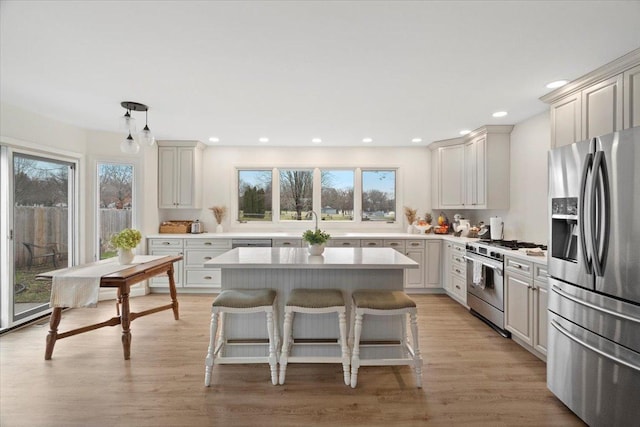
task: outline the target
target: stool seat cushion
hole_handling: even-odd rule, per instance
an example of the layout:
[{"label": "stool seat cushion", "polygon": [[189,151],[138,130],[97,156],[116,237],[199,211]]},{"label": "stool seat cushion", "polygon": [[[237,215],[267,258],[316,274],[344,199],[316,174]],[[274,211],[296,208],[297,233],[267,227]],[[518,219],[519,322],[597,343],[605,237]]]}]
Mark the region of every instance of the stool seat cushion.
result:
[{"label": "stool seat cushion", "polygon": [[224,290],[217,296],[212,305],[216,307],[243,308],[249,308],[272,305],[276,296],[276,291],[271,289],[233,289],[231,290]]},{"label": "stool seat cushion", "polygon": [[404,291],[389,291],[367,290],[359,290],[353,292],[352,296],[356,307],[381,310],[393,310],[407,308],[416,307],[415,303]]},{"label": "stool seat cushion", "polygon": [[344,306],[345,304],[342,291],[337,289],[308,289],[298,288],[291,291],[286,302],[286,306],[294,306],[306,308],[322,308],[340,306]]}]

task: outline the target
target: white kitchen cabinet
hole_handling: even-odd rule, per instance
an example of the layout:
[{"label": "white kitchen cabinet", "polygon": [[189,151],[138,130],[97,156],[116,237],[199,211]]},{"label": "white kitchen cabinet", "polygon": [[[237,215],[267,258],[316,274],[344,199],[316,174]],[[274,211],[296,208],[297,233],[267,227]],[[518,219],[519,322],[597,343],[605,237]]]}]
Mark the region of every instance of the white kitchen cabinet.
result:
[{"label": "white kitchen cabinet", "polygon": [[581,112],[582,97],[580,93],[575,93],[559,100],[550,105],[551,122],[551,148],[572,144],[582,139]]},{"label": "white kitchen cabinet", "polygon": [[622,129],[640,125],[640,48],[585,75],[543,96],[541,100],[550,104],[551,148],[559,147]]},{"label": "white kitchen cabinet", "polygon": [[640,126],[640,65],[638,65],[624,72],[623,77],[623,98],[624,104],[623,108],[624,112],[623,125],[624,129]]},{"label": "white kitchen cabinet", "polygon": [[[182,290],[193,289],[212,291],[220,290],[221,284],[221,274],[220,269],[204,269],[203,263],[230,250],[232,245],[230,239],[171,238],[149,238],[148,243],[148,252],[152,255],[183,255],[184,259],[174,264],[175,271],[174,276],[176,286]],[[150,287],[168,290],[168,277],[158,276],[150,280]]]},{"label": "white kitchen cabinet", "polygon": [[[173,256],[184,254],[183,243],[183,239],[176,238],[158,239],[148,239],[148,252],[150,255]],[[174,279],[176,288],[181,288],[183,285],[183,281],[184,259],[175,263],[174,264]],[[152,288],[169,288],[169,281],[167,276],[156,276],[149,280],[149,286]]]},{"label": "white kitchen cabinet", "polygon": [[454,145],[440,148],[438,152],[439,162],[439,188],[436,189],[439,201],[438,208],[443,209],[461,207],[464,203],[464,168],[465,164],[464,157],[464,145]]},{"label": "white kitchen cabinet", "polygon": [[202,190],[202,156],[203,146],[200,142],[184,141],[158,141],[158,208],[197,209],[201,208]]},{"label": "white kitchen cabinet", "polygon": [[623,75],[619,74],[587,88],[582,91],[582,139],[587,139],[621,130],[623,122],[622,105],[622,97]]},{"label": "white kitchen cabinet", "polygon": [[444,261],[442,265],[443,270],[442,274],[443,286],[448,295],[457,301],[466,306],[466,262],[464,258],[466,251],[465,245],[446,241],[444,242]]},{"label": "white kitchen cabinet", "polygon": [[510,155],[510,133],[514,126],[487,125],[472,132],[463,138],[437,142],[430,146],[437,160],[432,162],[435,171],[432,191],[434,195],[434,206],[438,209],[507,209],[509,205],[509,185],[510,173],[509,169]]},{"label": "white kitchen cabinet", "polygon": [[419,264],[419,269],[405,269],[405,288],[424,288],[425,282],[424,283],[425,271],[425,240],[408,240],[406,243],[405,255]]},{"label": "white kitchen cabinet", "polygon": [[184,288],[206,288],[209,290],[219,290],[221,286],[221,273],[220,269],[203,268],[203,263],[228,251],[233,247],[230,239],[184,239],[184,263],[185,273]]},{"label": "white kitchen cabinet", "polygon": [[440,273],[441,267],[441,244],[440,240],[426,240],[425,263],[424,284],[425,288],[437,288],[441,287]]},{"label": "white kitchen cabinet", "polygon": [[511,332],[513,339],[535,354],[542,358],[546,356],[547,340],[547,305],[548,289],[546,275],[546,266],[535,264],[515,258],[505,257],[505,329]]},{"label": "white kitchen cabinet", "polygon": [[275,238],[273,239],[272,240],[272,247],[301,247],[306,246],[306,245],[300,237],[300,239],[292,238]]}]

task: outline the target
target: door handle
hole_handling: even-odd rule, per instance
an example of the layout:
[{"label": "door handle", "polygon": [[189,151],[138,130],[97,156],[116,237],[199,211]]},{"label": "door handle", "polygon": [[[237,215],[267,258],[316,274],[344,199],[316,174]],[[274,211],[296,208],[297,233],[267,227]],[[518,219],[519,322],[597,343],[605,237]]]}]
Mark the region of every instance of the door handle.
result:
[{"label": "door handle", "polygon": [[595,233],[596,240],[593,242],[594,264],[596,275],[601,277],[604,275],[609,239],[610,211],[610,192],[608,171],[603,150],[596,153],[594,162],[595,184],[592,185],[592,194],[596,195],[593,205],[597,208],[598,216],[596,223],[597,227],[592,226],[592,233]]},{"label": "door handle", "polygon": [[579,212],[578,221],[580,245],[581,249],[582,249],[583,261],[588,274],[592,274],[592,265],[587,249],[585,234],[585,203],[587,178],[593,163],[593,153],[588,153],[585,157],[583,168],[581,175],[581,180],[579,197],[580,199],[578,208]]}]

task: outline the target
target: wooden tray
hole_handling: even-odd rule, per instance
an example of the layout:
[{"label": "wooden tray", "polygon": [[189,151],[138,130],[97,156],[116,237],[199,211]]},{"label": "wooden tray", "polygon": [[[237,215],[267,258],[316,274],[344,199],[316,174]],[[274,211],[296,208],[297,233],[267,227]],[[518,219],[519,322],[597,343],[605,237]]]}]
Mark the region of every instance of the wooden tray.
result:
[{"label": "wooden tray", "polygon": [[189,233],[191,225],[193,221],[165,221],[160,225],[159,229],[159,233],[165,233],[176,234]]}]

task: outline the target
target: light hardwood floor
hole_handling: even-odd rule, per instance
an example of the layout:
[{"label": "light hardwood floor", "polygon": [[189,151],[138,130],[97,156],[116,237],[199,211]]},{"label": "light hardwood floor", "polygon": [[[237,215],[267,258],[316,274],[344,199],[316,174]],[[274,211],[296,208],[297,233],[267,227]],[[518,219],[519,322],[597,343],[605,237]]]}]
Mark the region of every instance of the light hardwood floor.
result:
[{"label": "light hardwood floor", "polygon": [[[123,361],[119,326],[90,332],[58,341],[51,361],[44,361],[45,339],[49,327],[46,320],[0,337],[0,423],[1,427],[22,426],[301,426],[324,425],[446,426],[455,425],[517,426],[563,426],[582,425],[581,421],[546,389],[545,364],[512,341],[501,337],[445,295],[413,295],[419,307],[420,345],[425,362],[423,373],[423,389],[416,389],[410,367],[361,367],[356,390],[344,385],[341,365],[292,364],[288,366],[286,386],[272,386],[267,365],[227,365],[214,367],[212,387],[204,388],[204,358],[207,350],[211,295],[179,295],[181,320],[174,321],[170,310],[137,319],[132,324],[131,360]],[[97,309],[76,309],[63,313],[60,331],[113,316],[114,302],[102,302]],[[169,296],[156,294],[132,299],[132,309],[136,311],[163,303]]]}]

